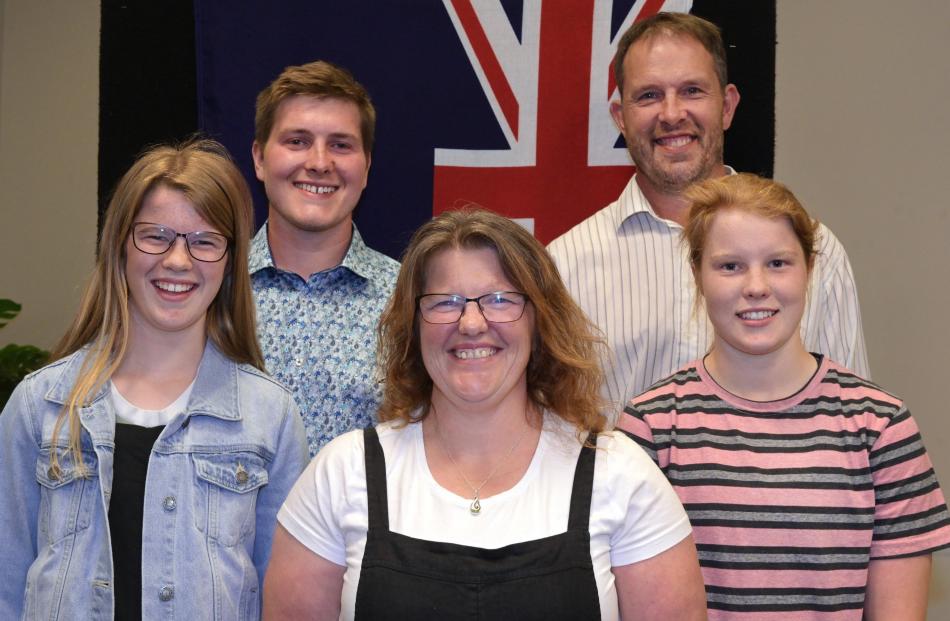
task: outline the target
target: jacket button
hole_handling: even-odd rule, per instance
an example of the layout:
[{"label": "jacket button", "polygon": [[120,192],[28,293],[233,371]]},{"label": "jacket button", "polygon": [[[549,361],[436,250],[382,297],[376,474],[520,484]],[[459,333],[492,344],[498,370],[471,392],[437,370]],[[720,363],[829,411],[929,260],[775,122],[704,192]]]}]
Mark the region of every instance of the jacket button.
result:
[{"label": "jacket button", "polygon": [[247,483],[249,477],[247,471],[240,465],[236,473],[236,479],[239,484],[243,485]]},{"label": "jacket button", "polygon": [[60,470],[57,466],[52,466],[48,468],[47,475],[50,480],[57,481],[60,479]]},{"label": "jacket button", "polygon": [[177,507],[177,502],[175,496],[166,496],[163,500],[162,504],[164,509],[168,512],[174,511]]},{"label": "jacket button", "polygon": [[174,597],[174,586],[166,585],[160,589],[159,594],[159,599],[164,602],[171,601]]}]

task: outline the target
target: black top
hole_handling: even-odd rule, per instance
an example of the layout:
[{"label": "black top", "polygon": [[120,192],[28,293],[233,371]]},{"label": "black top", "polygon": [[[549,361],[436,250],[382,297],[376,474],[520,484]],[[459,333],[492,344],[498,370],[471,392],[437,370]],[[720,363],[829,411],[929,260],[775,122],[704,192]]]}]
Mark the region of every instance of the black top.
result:
[{"label": "black top", "polygon": [[142,614],[142,534],[145,488],[149,458],[154,444],[165,426],[143,427],[136,425],[116,423],[112,491],[109,509],[109,521],[114,571],[115,621],[141,620]]},{"label": "black top", "polygon": [[[364,433],[368,504],[368,529],[354,611],[356,620],[376,619],[571,620],[600,619],[599,596],[590,553],[589,519],[596,450],[586,446],[580,452],[573,482],[567,531],[561,534],[493,549],[417,539],[389,531],[385,458],[375,429],[367,428]],[[463,512],[458,519],[476,519]],[[596,443],[596,436],[591,436],[590,443]]]}]

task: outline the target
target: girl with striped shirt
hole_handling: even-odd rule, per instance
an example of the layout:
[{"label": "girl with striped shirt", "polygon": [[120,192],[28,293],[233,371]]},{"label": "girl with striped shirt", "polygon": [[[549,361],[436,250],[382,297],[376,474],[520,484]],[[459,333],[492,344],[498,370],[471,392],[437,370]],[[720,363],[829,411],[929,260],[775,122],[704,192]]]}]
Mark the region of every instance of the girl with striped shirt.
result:
[{"label": "girl with striped shirt", "polygon": [[631,401],[619,424],[649,452],[677,491],[691,519],[705,582],[710,619],[800,620],[925,619],[932,552],[950,545],[950,515],[915,422],[901,400],[825,357],[808,352],[801,339],[800,324],[815,254],[815,223],[789,190],[780,184],[745,173],[706,181],[687,192],[692,205],[684,236],[698,293],[716,333],[708,355],[687,365]]}]

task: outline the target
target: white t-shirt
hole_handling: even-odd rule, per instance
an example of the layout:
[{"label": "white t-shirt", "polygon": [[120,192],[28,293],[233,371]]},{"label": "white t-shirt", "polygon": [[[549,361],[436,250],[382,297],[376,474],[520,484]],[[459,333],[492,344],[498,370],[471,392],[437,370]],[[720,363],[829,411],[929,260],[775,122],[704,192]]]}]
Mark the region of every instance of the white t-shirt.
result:
[{"label": "white t-shirt", "polygon": [[[481,500],[481,515],[470,515],[470,501],[439,486],[428,468],[420,423],[398,428],[395,423],[383,423],[376,428],[386,460],[389,521],[392,532],[420,539],[493,549],[563,533],[567,527],[574,472],[581,447],[573,427],[555,416],[547,415],[536,453],[523,478],[509,490]],[[627,565],[657,555],[684,539],[691,531],[686,513],[662,473],[638,445],[618,431],[599,435],[590,516],[591,553],[603,619],[620,618],[611,567]],[[319,452],[298,480],[277,516],[279,521],[290,534],[319,556],[346,567],[342,596],[341,618],[352,618],[368,526],[363,431],[352,431],[336,438]]]},{"label": "white t-shirt", "polygon": [[148,410],[140,408],[130,402],[121,394],[112,381],[109,382],[111,399],[115,412],[116,422],[144,427],[154,427],[166,425],[173,419],[186,409],[195,381],[193,380],[179,396],[170,404],[160,410]]}]

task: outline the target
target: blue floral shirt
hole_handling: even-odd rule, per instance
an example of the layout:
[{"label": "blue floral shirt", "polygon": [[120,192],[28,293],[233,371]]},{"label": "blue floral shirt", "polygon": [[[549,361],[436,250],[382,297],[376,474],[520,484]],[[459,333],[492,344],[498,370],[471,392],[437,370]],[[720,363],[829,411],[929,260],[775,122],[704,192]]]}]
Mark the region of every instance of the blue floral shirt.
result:
[{"label": "blue floral shirt", "polygon": [[339,266],[310,275],[308,280],[276,267],[268,244],[266,222],[252,240],[249,263],[257,314],[257,334],[268,371],[293,392],[304,421],[311,456],[333,438],[345,432],[372,424],[382,395],[376,364],[376,328],[380,315],[393,291],[399,268],[398,262],[366,246],[354,225],[351,245]]}]

